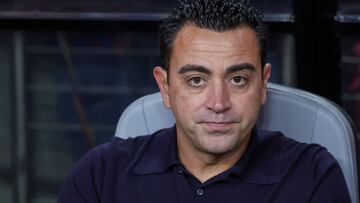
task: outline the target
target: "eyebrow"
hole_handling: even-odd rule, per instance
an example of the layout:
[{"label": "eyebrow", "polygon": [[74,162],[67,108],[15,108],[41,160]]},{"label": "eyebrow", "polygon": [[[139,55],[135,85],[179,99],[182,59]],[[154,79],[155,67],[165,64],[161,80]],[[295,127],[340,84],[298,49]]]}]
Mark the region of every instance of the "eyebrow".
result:
[{"label": "eyebrow", "polygon": [[184,74],[188,72],[195,71],[193,72],[198,72],[206,74],[211,74],[211,71],[203,66],[190,64],[188,64],[182,67],[178,70],[178,74]]},{"label": "eyebrow", "polygon": [[[193,72],[198,72],[210,75],[211,73],[211,71],[203,66],[200,65],[188,64],[182,67],[178,70],[178,74],[186,74],[184,73],[195,71]],[[225,74],[228,75],[235,72],[239,71],[246,70],[253,72],[256,70],[255,66],[249,63],[243,63],[241,64],[232,65],[226,69]]]},{"label": "eyebrow", "polygon": [[239,71],[246,70],[253,72],[256,70],[255,66],[249,63],[241,63],[243,64],[239,64],[233,65],[226,69],[225,74],[228,75],[235,72]]}]

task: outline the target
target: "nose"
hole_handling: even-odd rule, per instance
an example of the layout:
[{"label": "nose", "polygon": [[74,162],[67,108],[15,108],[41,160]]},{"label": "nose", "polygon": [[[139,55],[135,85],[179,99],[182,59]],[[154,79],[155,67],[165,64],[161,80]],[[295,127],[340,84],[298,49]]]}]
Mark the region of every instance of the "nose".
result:
[{"label": "nose", "polygon": [[207,108],[211,110],[216,113],[222,113],[230,109],[231,105],[230,96],[228,90],[225,85],[221,84],[214,84],[210,89],[207,96]]}]

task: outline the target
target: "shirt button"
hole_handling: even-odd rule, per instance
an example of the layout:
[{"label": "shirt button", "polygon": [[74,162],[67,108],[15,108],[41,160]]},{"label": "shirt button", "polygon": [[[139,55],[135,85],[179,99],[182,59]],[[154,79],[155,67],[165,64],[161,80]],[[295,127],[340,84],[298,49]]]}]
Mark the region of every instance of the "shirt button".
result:
[{"label": "shirt button", "polygon": [[199,188],[201,189],[197,189],[196,192],[197,195],[202,196],[204,193],[203,189]]},{"label": "shirt button", "polygon": [[179,174],[184,174],[184,171],[180,169],[178,170]]}]

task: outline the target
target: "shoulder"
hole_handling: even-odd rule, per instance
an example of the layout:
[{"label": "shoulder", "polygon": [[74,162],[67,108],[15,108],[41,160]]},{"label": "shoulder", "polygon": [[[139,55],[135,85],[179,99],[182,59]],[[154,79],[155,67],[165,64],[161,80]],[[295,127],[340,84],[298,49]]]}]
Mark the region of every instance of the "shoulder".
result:
[{"label": "shoulder", "polygon": [[149,135],[137,136],[138,137],[124,139],[117,137],[112,138],[112,140],[106,143],[100,145],[91,150],[83,156],[77,164],[77,166],[87,162],[96,164],[97,166],[106,165],[110,165],[116,163],[117,165],[126,167],[129,164],[131,164],[141,158],[147,149],[150,143],[157,142],[161,142],[164,137],[168,135],[168,129],[164,129],[153,133]]},{"label": "shoulder", "polygon": [[300,177],[308,177],[310,182],[314,185],[318,184],[325,175],[332,169],[340,169],[340,168],[335,158],[329,153],[327,149],[317,144],[302,143],[288,137],[279,132],[273,132],[261,130],[258,130],[257,141],[257,147],[254,153],[253,159],[258,168],[271,164],[273,168],[274,174],[278,174],[279,179],[286,174],[290,176],[292,175]]},{"label": "shoulder", "polygon": [[71,171],[68,178],[72,179],[80,185],[86,186],[94,182],[99,184],[103,182],[103,179],[106,173],[110,173],[113,171],[117,170],[120,172],[129,165],[140,152],[142,147],[150,140],[152,135],[147,135],[134,138],[130,138],[125,140],[120,138],[114,138],[110,141],[103,144],[99,145],[88,152],[77,162]]},{"label": "shoulder", "polygon": [[130,138],[124,139],[117,137],[112,138],[112,140],[96,147],[87,153],[84,157],[85,159],[88,155],[90,157],[105,158],[109,159],[108,158],[112,159],[118,157],[116,156],[121,156],[122,158],[126,158],[128,157],[129,159],[133,158],[144,145],[151,140],[151,136],[154,136],[152,135],[146,135],[142,136],[139,136],[134,138]]},{"label": "shoulder", "polygon": [[288,167],[292,165],[300,166],[302,163],[304,167],[312,166],[315,172],[324,173],[328,170],[334,167],[339,167],[336,160],[328,150],[324,147],[318,144],[314,143],[305,143],[299,142],[284,135],[279,132],[276,132],[277,136],[277,148],[279,156],[279,160],[281,161],[281,167],[284,171]]},{"label": "shoulder", "polygon": [[[286,191],[286,196],[292,197],[299,196],[299,198],[304,198],[308,202],[332,202],[338,200],[334,202],[350,202],[350,199],[345,180],[340,167],[335,158],[329,153],[327,149],[317,144],[301,143],[285,136],[279,132],[259,131],[259,144],[261,151],[257,150],[260,155],[258,157],[264,156],[264,154],[271,154],[273,162],[275,163],[277,174],[277,189],[280,191]],[[302,187],[301,191],[297,190]]]},{"label": "shoulder", "polygon": [[287,137],[280,132],[275,131],[275,132],[268,131],[262,130],[258,130],[258,138],[259,142],[258,146],[263,150],[269,152],[273,152],[274,155],[278,156],[278,160],[279,160],[281,164],[281,169],[293,162],[297,162],[302,160],[307,161],[312,163],[317,162],[321,162],[325,163],[330,164],[329,166],[333,164],[337,164],[335,158],[329,153],[327,149],[318,144],[312,143],[305,143],[299,142],[291,138]]},{"label": "shoulder", "polygon": [[125,140],[120,138],[114,138],[110,141],[94,148],[85,154],[75,165],[65,181],[59,194],[59,202],[99,202],[105,187],[110,188],[116,184],[114,181],[119,174],[125,173],[126,170],[130,170],[134,164],[146,151],[147,146],[154,140],[161,140],[168,134],[168,130],[161,130],[151,135],[141,136],[134,138],[129,138]]}]

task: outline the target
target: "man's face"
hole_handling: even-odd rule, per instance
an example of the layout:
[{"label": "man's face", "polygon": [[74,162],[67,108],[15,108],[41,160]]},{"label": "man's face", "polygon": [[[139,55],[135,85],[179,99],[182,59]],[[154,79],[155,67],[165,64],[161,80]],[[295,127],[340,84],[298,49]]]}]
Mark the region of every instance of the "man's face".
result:
[{"label": "man's face", "polygon": [[179,31],[174,42],[172,55],[170,60],[169,75],[159,67],[154,68],[154,74],[162,94],[165,106],[171,108],[175,117],[178,143],[186,148],[209,154],[224,154],[240,148],[249,138],[251,130],[255,124],[262,104],[266,102],[266,86],[271,70],[270,64],[266,64],[262,73],[259,45],[254,31],[248,27],[244,26],[227,32],[218,32],[187,25]]}]

